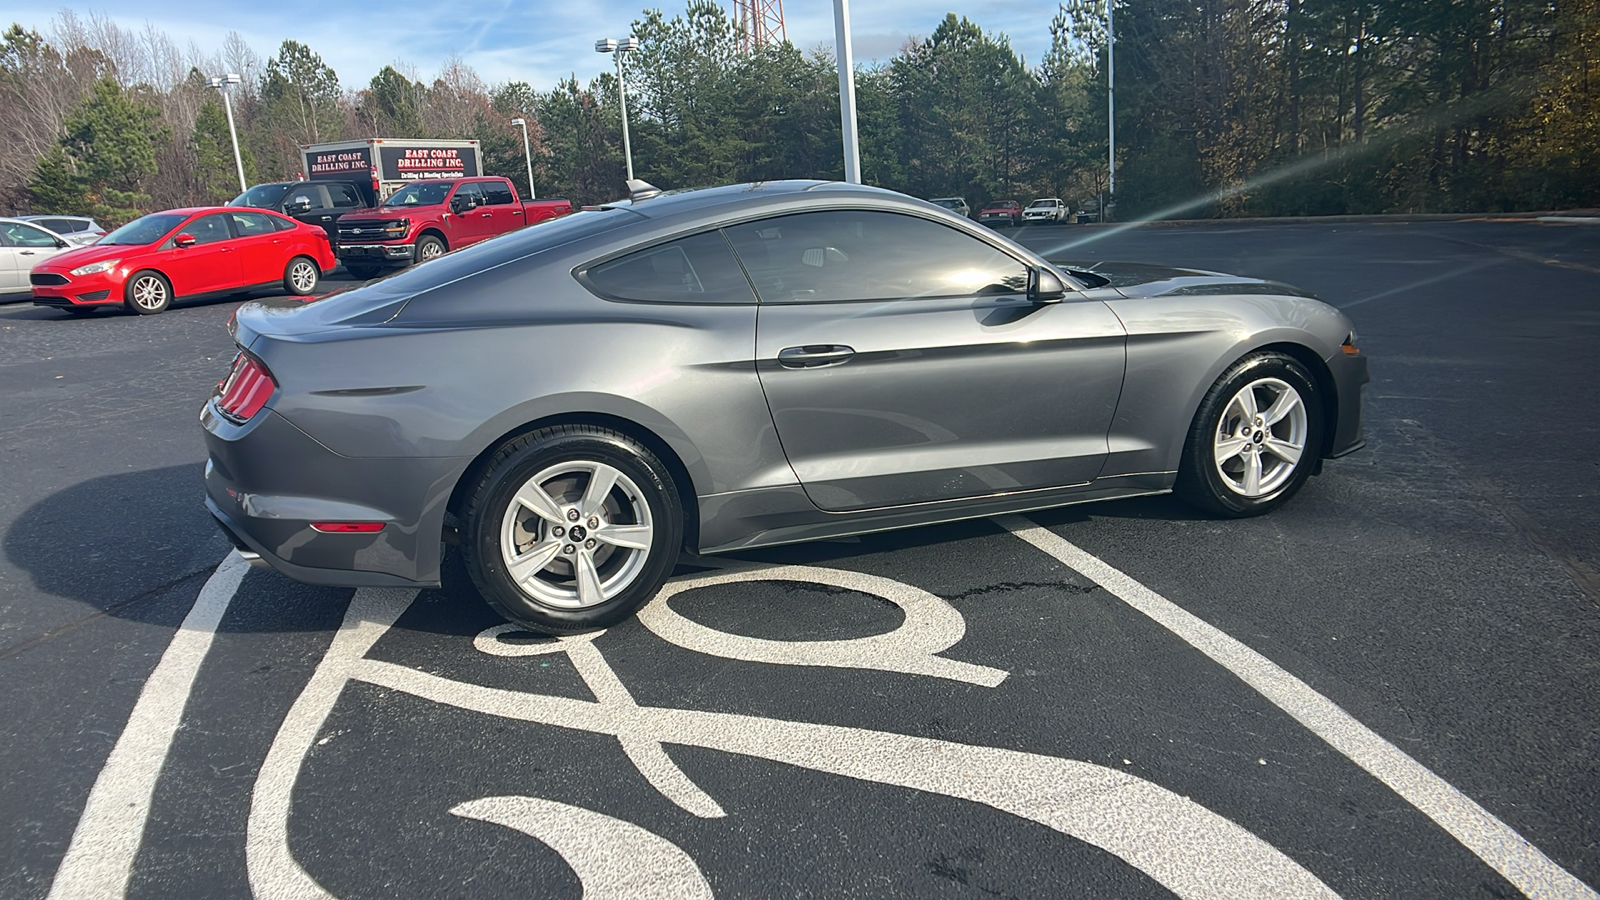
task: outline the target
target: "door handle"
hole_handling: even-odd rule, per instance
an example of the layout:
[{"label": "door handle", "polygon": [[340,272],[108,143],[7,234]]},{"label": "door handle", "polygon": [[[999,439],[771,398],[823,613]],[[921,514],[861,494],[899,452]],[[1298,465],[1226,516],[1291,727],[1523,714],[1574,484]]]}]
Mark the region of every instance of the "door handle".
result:
[{"label": "door handle", "polygon": [[493,214],[486,212],[481,214],[481,218],[491,218]]},{"label": "door handle", "polygon": [[806,346],[785,348],[778,353],[778,364],[788,368],[818,368],[844,363],[855,354],[854,348],[842,345],[804,345]]}]

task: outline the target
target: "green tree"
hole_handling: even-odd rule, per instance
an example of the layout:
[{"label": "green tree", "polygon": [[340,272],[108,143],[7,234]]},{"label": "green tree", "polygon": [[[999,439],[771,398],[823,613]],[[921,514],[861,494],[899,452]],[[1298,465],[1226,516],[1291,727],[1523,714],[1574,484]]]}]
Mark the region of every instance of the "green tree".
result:
[{"label": "green tree", "polygon": [[[188,146],[193,156],[195,185],[203,202],[222,202],[238,193],[238,169],[233,154],[232,136],[229,130],[224,109],[214,100],[207,98],[200,107]],[[249,147],[241,143],[240,158],[247,184],[256,181],[255,163]]]},{"label": "green tree", "polygon": [[59,146],[38,161],[28,191],[35,209],[66,215],[89,215],[93,205],[89,199],[86,186],[73,170],[70,159]]},{"label": "green tree", "polygon": [[371,81],[362,99],[366,120],[371,123],[375,136],[408,137],[419,135],[421,129],[421,110],[427,103],[427,86],[408,78],[392,66],[385,66]]},{"label": "green tree", "polygon": [[[68,118],[60,145],[73,177],[82,186],[93,215],[113,221],[125,221],[142,213],[150,200],[141,183],[156,172],[157,147],[169,139],[169,131],[161,123],[161,112],[140,98],[125,92],[115,80],[106,76],[95,83],[91,96]],[[67,188],[53,159],[36,183],[36,190],[61,190]]]}]

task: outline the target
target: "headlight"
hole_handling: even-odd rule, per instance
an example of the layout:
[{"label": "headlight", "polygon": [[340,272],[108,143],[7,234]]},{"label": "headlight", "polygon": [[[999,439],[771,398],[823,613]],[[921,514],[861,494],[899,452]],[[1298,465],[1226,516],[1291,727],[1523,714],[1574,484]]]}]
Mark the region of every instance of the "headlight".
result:
[{"label": "headlight", "polygon": [[70,274],[74,276],[82,276],[104,272],[114,268],[120,261],[120,259],[109,259],[89,264],[70,270]]}]

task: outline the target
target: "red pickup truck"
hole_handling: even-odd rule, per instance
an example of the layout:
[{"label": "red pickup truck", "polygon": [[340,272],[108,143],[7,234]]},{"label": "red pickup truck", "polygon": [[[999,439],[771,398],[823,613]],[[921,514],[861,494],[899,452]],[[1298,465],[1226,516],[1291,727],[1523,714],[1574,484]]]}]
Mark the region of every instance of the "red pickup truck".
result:
[{"label": "red pickup truck", "polygon": [[532,224],[573,212],[572,203],[566,199],[521,201],[509,179],[498,177],[474,177],[420,181],[407,185],[389,196],[379,207],[348,212],[337,219],[336,254],[353,278],[372,278],[388,267],[400,267],[427,261],[448,252]]}]

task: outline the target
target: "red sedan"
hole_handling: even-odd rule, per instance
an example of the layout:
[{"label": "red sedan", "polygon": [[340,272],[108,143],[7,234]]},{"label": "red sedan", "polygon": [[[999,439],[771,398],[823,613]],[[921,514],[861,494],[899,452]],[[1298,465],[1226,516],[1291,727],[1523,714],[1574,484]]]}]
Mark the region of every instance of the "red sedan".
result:
[{"label": "red sedan", "polygon": [[35,303],[79,313],[120,304],[136,314],[148,315],[162,312],[176,299],[272,287],[300,296],[314,293],[322,274],[337,264],[324,230],[269,211],[220,207],[171,210],[147,215],[113,231],[96,244],[58,255],[32,268],[30,279]]}]

